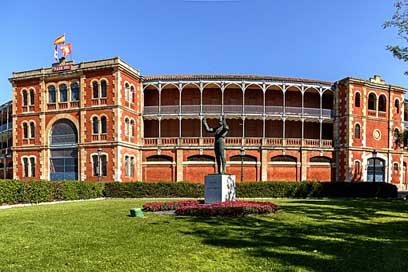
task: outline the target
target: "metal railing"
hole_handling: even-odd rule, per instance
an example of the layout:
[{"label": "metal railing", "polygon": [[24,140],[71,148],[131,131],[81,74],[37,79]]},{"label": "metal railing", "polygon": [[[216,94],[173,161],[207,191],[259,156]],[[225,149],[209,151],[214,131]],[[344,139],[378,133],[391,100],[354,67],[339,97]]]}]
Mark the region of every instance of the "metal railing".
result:
[{"label": "metal railing", "polygon": [[[264,114],[271,115],[282,115],[286,113],[286,115],[301,115],[315,117],[320,117],[320,115],[324,118],[334,118],[333,111],[332,109],[309,108],[295,107],[272,106],[252,105],[232,105],[225,104],[223,108],[224,114],[255,114],[260,115]],[[200,114],[200,105],[181,105],[181,112],[179,105],[164,105],[160,107],[160,114],[169,114],[173,115],[184,114]],[[202,114],[218,114],[222,113],[222,105],[202,105]],[[152,115],[159,114],[159,106],[155,105],[156,106],[145,106],[143,115]]]},{"label": "metal railing", "polygon": [[12,123],[10,122],[7,124],[0,125],[0,132],[7,131],[7,130],[11,130],[12,128]]},{"label": "metal railing", "polygon": [[[277,146],[283,147],[284,146],[293,146],[298,147],[302,146],[307,147],[314,147],[333,148],[333,141],[325,139],[320,140],[318,139],[308,139],[294,138],[268,138],[250,137],[246,138],[236,137],[225,137],[225,146],[264,146],[268,147]],[[201,138],[197,137],[185,137],[181,138],[173,137],[167,137],[163,138],[144,138],[144,145],[147,146],[207,146],[214,144],[214,137],[205,137]]]}]

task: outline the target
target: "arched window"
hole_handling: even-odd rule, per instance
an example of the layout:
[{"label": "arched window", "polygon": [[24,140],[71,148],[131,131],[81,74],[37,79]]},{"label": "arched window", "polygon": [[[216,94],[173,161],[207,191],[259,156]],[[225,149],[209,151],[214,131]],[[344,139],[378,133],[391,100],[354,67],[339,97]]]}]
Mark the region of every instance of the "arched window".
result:
[{"label": "arched window", "polygon": [[27,123],[23,123],[23,136],[26,140],[29,136],[28,129],[29,131],[28,125]]},{"label": "arched window", "polygon": [[98,134],[99,132],[99,122],[98,117],[94,116],[92,119],[93,134]]},{"label": "arched window", "polygon": [[125,83],[125,97],[126,101],[130,101],[129,100],[130,87],[128,83]]},{"label": "arched window", "polygon": [[130,159],[130,176],[133,177],[134,175],[135,163],[135,159],[136,158],[132,157]]},{"label": "arched window", "polygon": [[28,104],[28,95],[27,90],[23,90],[22,95],[23,93],[23,106],[27,106]]},{"label": "arched window", "polygon": [[30,163],[31,177],[35,177],[35,158],[31,157],[30,159]]},{"label": "arched window", "polygon": [[360,125],[358,124],[355,125],[355,130],[354,134],[356,139],[360,139]]},{"label": "arched window", "polygon": [[257,161],[256,157],[248,155],[242,155],[244,156],[239,155],[235,155],[235,156],[230,157],[230,161],[242,161],[240,160],[247,162],[255,162]]},{"label": "arched window", "polygon": [[380,95],[378,105],[378,110],[384,112],[386,112],[386,99],[385,95],[381,94],[383,95]]},{"label": "arched window", "polygon": [[323,156],[314,156],[316,157],[312,157],[310,160],[310,162],[321,163],[331,163],[331,158]]},{"label": "arched window", "polygon": [[71,101],[79,101],[79,86],[77,82],[75,82],[71,84]]},{"label": "arched window", "polygon": [[34,105],[35,103],[35,93],[33,89],[31,89],[30,92],[30,105]]},{"label": "arched window", "polygon": [[130,92],[129,101],[133,103],[134,101],[134,86],[131,86],[130,88]]},{"label": "arched window", "polygon": [[106,116],[102,116],[101,119],[101,133],[106,134],[107,132],[107,120]]},{"label": "arched window", "polygon": [[30,122],[30,138],[35,138],[35,124],[34,122]]},{"label": "arched window", "polygon": [[132,138],[134,135],[134,121],[132,118],[130,121],[129,133]]},{"label": "arched window", "polygon": [[68,95],[67,88],[66,84],[62,84],[59,86],[60,98],[60,102],[67,102],[68,100]]},{"label": "arched window", "polygon": [[125,118],[125,136],[129,136],[129,119],[127,118]]},{"label": "arched window", "polygon": [[192,155],[187,158],[187,161],[191,161],[208,162],[215,162],[215,158],[213,156],[205,155]]},{"label": "arched window", "polygon": [[172,157],[164,155],[153,155],[146,158],[147,163],[148,162],[171,162],[173,161]]},{"label": "arched window", "polygon": [[368,109],[371,110],[376,110],[376,97],[374,93],[370,93],[368,99]]},{"label": "arched window", "polygon": [[395,101],[395,106],[397,114],[398,113],[400,113],[400,108],[399,101],[397,98]]},{"label": "arched window", "polygon": [[398,128],[395,128],[394,131],[394,142],[397,146],[398,144],[399,146],[401,139],[400,133]]},{"label": "arched window", "polygon": [[361,174],[361,165],[360,161],[355,161],[354,166],[354,170],[356,175],[357,175]]},{"label": "arched window", "polygon": [[129,160],[129,156],[125,156],[125,176],[129,176],[130,175],[129,172],[130,168],[129,166],[130,162]]},{"label": "arched window", "polygon": [[92,84],[93,94],[93,98],[99,98],[99,85],[97,81],[94,81]]},{"label": "arched window", "polygon": [[[93,155],[92,156],[93,172],[93,176],[107,176],[107,158],[106,154],[103,154],[99,156],[95,154]],[[99,157],[99,161],[98,159]]]},{"label": "arched window", "polygon": [[102,80],[101,83],[101,98],[106,98],[107,96],[107,82],[104,80]]},{"label": "arched window", "polygon": [[295,157],[286,155],[281,155],[273,157],[272,157],[271,161],[274,162],[287,162],[296,163],[297,161],[297,159]]},{"label": "arched window", "polygon": [[399,164],[398,163],[394,163],[393,166],[393,168],[394,174],[398,174],[399,168]]},{"label": "arched window", "polygon": [[360,107],[360,93],[358,92],[356,92],[355,97],[355,107]]},{"label": "arched window", "polygon": [[48,89],[48,103],[56,103],[56,90],[54,86],[49,86]]},{"label": "arched window", "polygon": [[29,161],[27,157],[24,157],[23,159],[23,163],[24,177],[29,177]]}]

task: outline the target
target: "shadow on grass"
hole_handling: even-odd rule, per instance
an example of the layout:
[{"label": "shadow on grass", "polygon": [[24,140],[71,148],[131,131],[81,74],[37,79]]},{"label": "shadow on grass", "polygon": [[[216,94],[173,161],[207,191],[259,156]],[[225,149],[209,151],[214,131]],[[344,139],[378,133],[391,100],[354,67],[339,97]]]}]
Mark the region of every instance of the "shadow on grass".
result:
[{"label": "shadow on grass", "polygon": [[249,256],[263,258],[269,258],[281,264],[286,269],[295,270],[299,268],[316,271],[408,271],[408,225],[407,210],[408,206],[407,202],[397,201],[354,200],[343,199],[341,200],[296,200],[283,203],[278,214],[269,216],[253,216],[237,218],[217,218],[183,217],[177,219],[190,223],[192,231],[182,233],[200,237],[203,243],[213,246],[239,249]]}]

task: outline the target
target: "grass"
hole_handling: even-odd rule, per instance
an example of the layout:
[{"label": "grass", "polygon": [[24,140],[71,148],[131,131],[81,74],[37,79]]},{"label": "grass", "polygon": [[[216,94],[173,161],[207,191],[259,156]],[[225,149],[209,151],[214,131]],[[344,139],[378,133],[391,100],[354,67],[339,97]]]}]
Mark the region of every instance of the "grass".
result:
[{"label": "grass", "polygon": [[145,200],[113,200],[71,203],[0,210],[0,271],[208,271],[408,271],[408,202],[393,200],[288,200],[282,199],[274,200],[282,208],[277,214],[265,216],[251,216],[243,218],[209,218],[179,217],[147,213],[144,219],[128,218],[129,208],[141,206]]}]

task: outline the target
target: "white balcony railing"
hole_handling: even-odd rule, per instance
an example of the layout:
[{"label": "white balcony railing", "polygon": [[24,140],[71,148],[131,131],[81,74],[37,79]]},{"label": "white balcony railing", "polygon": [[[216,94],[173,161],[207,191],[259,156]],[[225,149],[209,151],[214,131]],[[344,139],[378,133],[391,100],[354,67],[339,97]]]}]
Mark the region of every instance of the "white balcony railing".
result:
[{"label": "white balcony railing", "polygon": [[[301,107],[285,107],[285,111],[283,106],[265,106],[265,108],[261,105],[224,105],[223,110],[225,114],[253,114],[262,115],[265,109],[265,114],[270,115],[282,115],[285,113],[290,116],[291,115],[299,116],[303,113],[304,116],[318,117],[322,116],[324,118],[333,118],[333,111],[329,109],[311,108],[303,108],[303,112]],[[201,109],[200,105],[181,105],[181,112],[179,105],[164,105],[160,107],[160,113],[163,114],[177,115],[180,114],[184,115],[193,114],[199,114]],[[202,110],[203,114],[222,114],[222,105],[202,105]],[[159,114],[159,106],[155,105],[156,106],[144,106],[144,115],[152,115]]]},{"label": "white balcony railing", "polygon": [[[322,139],[323,140],[315,139],[308,139],[294,138],[267,138],[263,139],[259,137],[257,138],[253,137],[249,137],[244,139],[240,137],[226,137],[225,140],[225,146],[264,146],[268,147],[273,146],[294,146],[298,147],[303,146],[307,147],[332,148],[333,144],[332,140]],[[144,145],[147,146],[181,146],[209,146],[214,144],[214,137],[205,137],[201,138],[197,137],[187,137],[179,138],[173,137],[171,138],[167,137],[162,138],[144,138]]]}]

